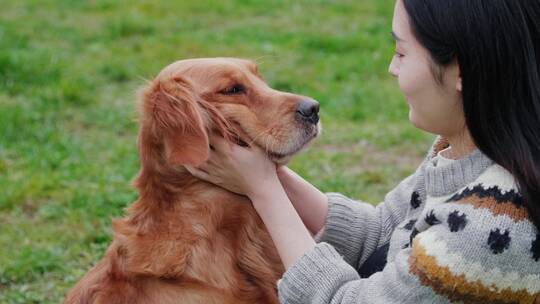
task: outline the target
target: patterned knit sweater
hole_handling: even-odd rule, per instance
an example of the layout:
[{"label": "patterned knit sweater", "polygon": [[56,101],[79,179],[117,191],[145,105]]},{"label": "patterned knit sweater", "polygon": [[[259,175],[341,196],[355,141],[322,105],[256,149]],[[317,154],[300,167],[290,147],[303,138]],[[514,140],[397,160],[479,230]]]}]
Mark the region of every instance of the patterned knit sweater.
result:
[{"label": "patterned knit sweater", "polygon": [[[302,256],[287,270],[278,286],[280,303],[504,303],[540,303],[540,234],[530,220],[514,179],[509,172],[493,162],[478,150],[461,159],[439,166],[434,162],[434,155],[449,144],[439,137],[424,161],[414,174],[404,180],[386,196],[384,202],[375,207],[367,203],[357,202],[338,194],[328,194],[329,210],[323,231],[317,238],[317,245]],[[371,254],[383,246],[389,246],[386,267],[381,271],[361,280],[357,271]]]}]

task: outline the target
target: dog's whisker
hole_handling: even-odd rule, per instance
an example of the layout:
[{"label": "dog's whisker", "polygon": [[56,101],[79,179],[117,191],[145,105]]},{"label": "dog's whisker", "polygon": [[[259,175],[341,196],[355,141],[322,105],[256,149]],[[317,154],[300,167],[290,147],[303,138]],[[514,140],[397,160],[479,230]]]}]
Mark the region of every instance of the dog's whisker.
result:
[{"label": "dog's whisker", "polygon": [[279,59],[280,57],[276,55],[263,55],[254,59],[255,62],[259,65],[261,65],[265,63],[263,60],[264,59],[270,58],[271,59]]},{"label": "dog's whisker", "polygon": [[274,126],[270,126],[270,127],[264,130],[259,133],[248,142],[249,145],[253,144],[257,139],[269,132],[274,128]]},{"label": "dog's whisker", "polygon": [[266,144],[267,149],[266,151],[267,155],[269,153],[275,153],[274,146],[278,144],[278,142],[274,140],[272,141],[268,141]]},{"label": "dog's whisker", "polygon": [[144,81],[147,85],[148,84],[152,83],[152,79],[149,79],[141,75],[136,75],[135,77],[140,80]]},{"label": "dog's whisker", "polygon": [[270,151],[269,143],[270,144],[272,143],[269,141],[265,141],[264,148],[266,154],[267,152],[267,155]]}]

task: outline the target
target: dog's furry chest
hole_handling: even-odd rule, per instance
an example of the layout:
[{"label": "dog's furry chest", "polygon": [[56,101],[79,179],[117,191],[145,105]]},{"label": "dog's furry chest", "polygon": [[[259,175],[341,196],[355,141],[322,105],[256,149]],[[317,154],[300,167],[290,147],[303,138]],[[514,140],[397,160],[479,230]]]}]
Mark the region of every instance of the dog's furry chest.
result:
[{"label": "dog's furry chest", "polygon": [[[250,280],[249,261],[261,263],[257,268],[269,268],[264,272],[269,274],[275,272],[269,264],[275,263],[280,264],[272,242],[262,222],[247,199],[235,195],[210,197],[207,191],[204,197],[192,196],[191,202],[183,202],[161,212],[159,217],[154,219],[152,224],[129,226],[130,220],[119,221],[115,226],[115,238],[119,245],[125,248],[123,256],[128,271],[166,278],[195,280],[222,289],[229,290],[243,280]],[[142,226],[148,227],[145,233],[134,229]]]}]

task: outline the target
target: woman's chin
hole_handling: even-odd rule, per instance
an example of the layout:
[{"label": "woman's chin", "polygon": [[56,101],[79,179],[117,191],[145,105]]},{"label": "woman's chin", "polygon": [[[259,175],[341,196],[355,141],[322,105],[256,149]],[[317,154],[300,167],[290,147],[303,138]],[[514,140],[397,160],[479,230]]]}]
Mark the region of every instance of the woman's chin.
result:
[{"label": "woman's chin", "polygon": [[416,116],[413,112],[412,109],[409,108],[409,112],[408,116],[409,120],[411,123],[412,124],[416,126],[416,120],[415,122]]},{"label": "woman's chin", "polygon": [[425,128],[422,124],[415,112],[411,109],[409,111],[409,120],[412,125],[419,129],[425,130]]},{"label": "woman's chin", "polygon": [[413,111],[409,111],[409,120],[412,125],[416,128],[432,134],[438,135],[442,134],[440,128],[437,128],[438,125],[434,124],[426,123],[427,122],[421,120]]}]

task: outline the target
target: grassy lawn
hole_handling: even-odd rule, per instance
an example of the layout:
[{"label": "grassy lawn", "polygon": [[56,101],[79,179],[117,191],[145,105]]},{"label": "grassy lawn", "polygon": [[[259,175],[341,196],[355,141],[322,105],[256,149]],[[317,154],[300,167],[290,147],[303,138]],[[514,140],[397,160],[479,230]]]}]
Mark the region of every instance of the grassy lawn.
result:
[{"label": "grassy lawn", "polygon": [[66,292],[102,255],[111,238],[110,218],[121,216],[124,208],[137,197],[130,183],[139,168],[136,144],[137,125],[134,104],[135,90],[167,64],[182,58],[221,56],[245,57],[258,60],[262,74],[273,87],[314,97],[321,102],[324,133],[309,150],[292,161],[291,167],[324,191],[338,191],[376,204],[400,180],[413,171],[425,153],[432,138],[413,128],[408,121],[408,110],[398,90],[396,82],[387,72],[387,65],[394,50],[390,35],[393,0],[209,1],[125,1],[105,0],[83,1],[24,1],[3,0],[0,20],[0,303],[59,303]]}]

